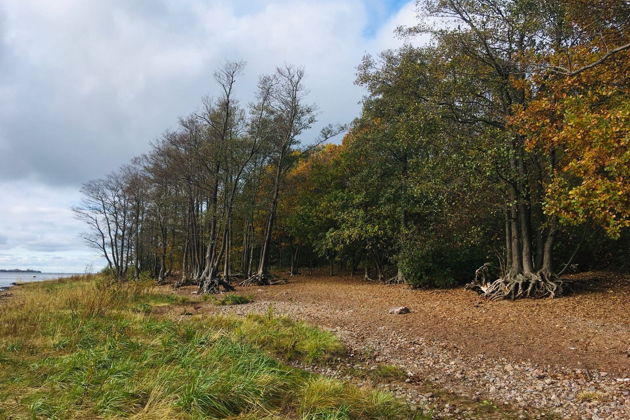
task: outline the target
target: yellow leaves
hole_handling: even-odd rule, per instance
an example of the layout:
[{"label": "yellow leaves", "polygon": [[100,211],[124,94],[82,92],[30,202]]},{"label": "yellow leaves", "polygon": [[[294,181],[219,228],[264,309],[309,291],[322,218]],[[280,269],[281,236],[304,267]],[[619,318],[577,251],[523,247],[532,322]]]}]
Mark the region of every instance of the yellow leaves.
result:
[{"label": "yellow leaves", "polygon": [[[525,144],[528,151],[540,151],[554,156],[556,170],[547,185],[545,200],[545,211],[549,214],[555,214],[568,223],[581,223],[590,219],[605,228],[610,236],[618,236],[621,230],[630,226],[630,137],[629,133],[630,107],[630,89],[626,74],[630,73],[630,54],[624,53],[595,68],[571,77],[536,75],[529,80],[532,86],[528,90],[537,92],[526,107],[516,107],[509,123],[514,130],[525,137]],[[578,46],[567,53],[574,57],[574,65],[579,66],[593,61],[597,55],[592,46]],[[558,63],[559,57],[547,57],[551,63]]]}]

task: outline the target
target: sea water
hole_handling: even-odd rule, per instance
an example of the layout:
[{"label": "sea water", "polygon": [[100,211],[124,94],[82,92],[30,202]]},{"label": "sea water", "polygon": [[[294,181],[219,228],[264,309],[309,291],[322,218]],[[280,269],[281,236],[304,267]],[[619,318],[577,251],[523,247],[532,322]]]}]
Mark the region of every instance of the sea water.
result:
[{"label": "sea water", "polygon": [[39,281],[56,279],[60,278],[69,277],[77,274],[72,273],[38,273],[30,272],[32,273],[24,272],[0,272],[0,289],[4,289],[9,287],[15,282],[32,282]]}]

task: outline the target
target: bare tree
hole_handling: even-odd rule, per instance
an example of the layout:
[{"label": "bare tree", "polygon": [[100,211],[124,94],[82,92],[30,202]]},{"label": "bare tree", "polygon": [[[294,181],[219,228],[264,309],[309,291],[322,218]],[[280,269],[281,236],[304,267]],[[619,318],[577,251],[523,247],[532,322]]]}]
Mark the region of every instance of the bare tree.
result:
[{"label": "bare tree", "polygon": [[303,85],[304,70],[291,66],[286,66],[277,69],[275,75],[269,78],[274,87],[271,94],[272,101],[270,102],[271,118],[273,122],[272,153],[271,159],[275,169],[275,173],[273,181],[272,192],[260,255],[258,269],[255,274],[247,279],[244,283],[270,284],[271,278],[269,267],[269,260],[272,235],[277,209],[282,179],[288,165],[291,148],[298,144],[298,136],[315,122],[315,116],[314,107],[304,103],[305,89]]},{"label": "bare tree", "polygon": [[125,279],[131,260],[132,238],[132,206],[128,194],[123,175],[119,173],[114,173],[105,178],[88,182],[80,189],[84,196],[80,205],[73,209],[78,218],[86,222],[91,230],[83,237],[89,245],[99,250],[107,260],[108,266],[116,278],[120,280]]}]

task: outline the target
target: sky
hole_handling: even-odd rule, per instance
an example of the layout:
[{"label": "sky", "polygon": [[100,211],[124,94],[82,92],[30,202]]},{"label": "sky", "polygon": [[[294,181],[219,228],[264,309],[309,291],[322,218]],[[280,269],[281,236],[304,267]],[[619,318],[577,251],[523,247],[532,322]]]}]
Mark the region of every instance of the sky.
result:
[{"label": "sky", "polygon": [[101,269],[104,261],[79,238],[85,227],[74,218],[71,208],[82,199],[78,189],[86,181],[104,176],[149,148],[149,143],[177,124],[177,119],[199,109],[202,97],[217,92],[212,73],[227,61],[244,60],[247,67],[237,87],[237,95],[243,104],[251,101],[258,75],[272,73],[277,65],[292,64],[305,68],[308,100],[319,108],[318,125],[302,139],[315,138],[317,128],[330,123],[348,123],[359,114],[363,89],[353,83],[361,57],[404,44],[393,32],[400,25],[412,25],[417,19],[413,0],[0,0],[0,268],[31,268],[49,272],[81,272]]}]

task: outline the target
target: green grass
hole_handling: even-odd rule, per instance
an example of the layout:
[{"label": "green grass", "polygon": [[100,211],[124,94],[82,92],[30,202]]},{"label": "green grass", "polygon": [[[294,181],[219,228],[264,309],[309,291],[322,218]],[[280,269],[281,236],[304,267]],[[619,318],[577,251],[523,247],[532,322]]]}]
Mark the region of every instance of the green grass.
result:
[{"label": "green grass", "polygon": [[224,295],[219,298],[212,296],[210,298],[214,304],[219,305],[227,306],[228,305],[236,305],[245,304],[253,302],[253,297],[249,296],[244,296],[236,294],[230,293]]},{"label": "green grass", "polygon": [[401,368],[395,365],[379,364],[373,369],[369,370],[369,376],[376,380],[393,381],[403,381],[407,379],[407,375],[405,371]]},{"label": "green grass", "polygon": [[332,334],[269,312],[265,315],[244,317],[196,316],[184,319],[161,317],[150,311],[156,306],[189,304],[189,299],[157,292],[146,282],[113,284],[100,279],[74,279],[18,287],[12,298],[0,304],[0,418],[84,419],[89,418],[184,419],[400,419],[427,418],[413,412],[389,394],[356,387],[347,383],[305,372],[286,365],[287,361],[320,362],[343,355],[344,348]]}]

